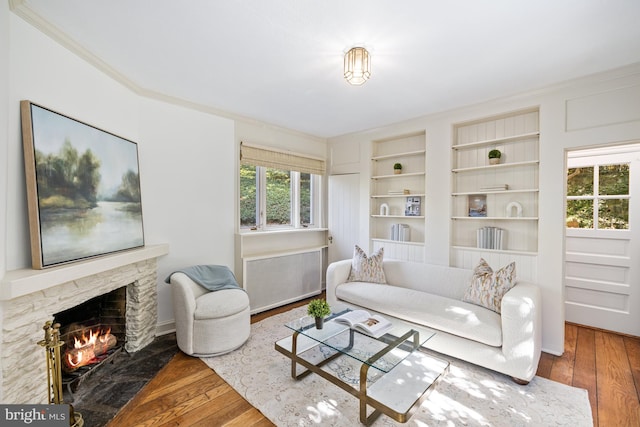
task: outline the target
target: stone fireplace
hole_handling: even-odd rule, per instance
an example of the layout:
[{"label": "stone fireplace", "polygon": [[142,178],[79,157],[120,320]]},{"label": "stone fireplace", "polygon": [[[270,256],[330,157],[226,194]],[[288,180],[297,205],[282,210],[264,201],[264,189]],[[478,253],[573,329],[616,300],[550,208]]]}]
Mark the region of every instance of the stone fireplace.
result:
[{"label": "stone fireplace", "polygon": [[157,258],[168,253],[167,245],[158,245],[44,270],[20,270],[8,272],[0,285],[2,328],[0,332],[0,364],[1,374],[0,401],[7,404],[38,403],[47,403],[47,376],[44,350],[36,344],[44,338],[42,327],[47,320],[54,320],[54,315],[120,288],[126,287],[126,313],[125,350],[132,352],[138,351],[153,341],[156,332],[157,316]]}]

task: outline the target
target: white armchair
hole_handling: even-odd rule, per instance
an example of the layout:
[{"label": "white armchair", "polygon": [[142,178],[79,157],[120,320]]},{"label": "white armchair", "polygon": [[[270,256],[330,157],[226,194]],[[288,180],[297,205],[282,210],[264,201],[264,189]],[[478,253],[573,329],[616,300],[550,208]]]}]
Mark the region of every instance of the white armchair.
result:
[{"label": "white armchair", "polygon": [[244,344],[250,335],[250,316],[249,299],[246,292],[241,289],[225,289],[212,292],[199,285],[182,272],[175,272],[170,277],[173,299],[173,307],[176,326],[176,335],[178,347],[186,354],[198,357],[205,357],[223,354],[236,349]]}]

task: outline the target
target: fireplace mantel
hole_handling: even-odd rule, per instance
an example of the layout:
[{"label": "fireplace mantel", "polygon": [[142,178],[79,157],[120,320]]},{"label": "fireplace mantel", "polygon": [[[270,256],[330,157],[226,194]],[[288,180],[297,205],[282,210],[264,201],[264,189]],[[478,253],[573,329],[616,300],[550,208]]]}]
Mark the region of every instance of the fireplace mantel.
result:
[{"label": "fireplace mantel", "polygon": [[42,270],[23,269],[8,271],[0,283],[0,301],[8,300],[56,286],[68,282],[130,264],[169,254],[169,247],[167,243],[158,245],[148,245],[142,248],[129,250],[109,255],[93,258],[83,261],[63,265]]}]

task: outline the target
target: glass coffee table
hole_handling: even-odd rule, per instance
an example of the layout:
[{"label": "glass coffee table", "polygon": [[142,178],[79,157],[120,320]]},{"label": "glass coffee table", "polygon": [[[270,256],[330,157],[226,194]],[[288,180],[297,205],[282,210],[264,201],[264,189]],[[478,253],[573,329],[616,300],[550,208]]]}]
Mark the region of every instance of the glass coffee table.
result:
[{"label": "glass coffee table", "polygon": [[[404,423],[410,418],[413,412],[448,370],[450,366],[448,362],[420,351],[421,347],[436,333],[432,330],[386,315],[381,315],[391,321],[393,326],[387,333],[377,338],[372,337],[331,320],[350,309],[345,307],[336,307],[334,312],[325,320],[323,329],[316,329],[314,319],[308,316],[286,323],[285,326],[293,331],[292,335],[275,342],[275,349],[291,359],[291,376],[297,380],[314,373],[358,398],[360,402],[360,422],[370,426],[382,413],[399,422]],[[333,372],[321,367],[340,357],[350,357],[360,366],[358,379],[354,385],[339,377]],[[373,408],[373,412],[367,416],[369,406]],[[368,310],[372,315],[378,313]]]}]

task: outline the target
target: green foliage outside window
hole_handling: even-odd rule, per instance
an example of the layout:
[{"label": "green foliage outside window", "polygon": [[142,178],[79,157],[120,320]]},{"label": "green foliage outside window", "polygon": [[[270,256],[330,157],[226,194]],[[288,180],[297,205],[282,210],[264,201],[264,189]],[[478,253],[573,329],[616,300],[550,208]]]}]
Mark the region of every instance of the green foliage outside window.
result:
[{"label": "green foliage outside window", "polygon": [[311,224],[311,187],[312,183],[311,178],[311,174],[305,173],[300,173],[300,224]]},{"label": "green foliage outside window", "polygon": [[256,166],[241,165],[240,172],[240,220],[241,226],[249,227],[257,225],[256,210]]},{"label": "green foliage outside window", "polygon": [[[593,229],[596,221],[598,229],[629,229],[628,218],[629,202],[627,198],[618,198],[610,196],[629,196],[629,164],[615,164],[613,165],[601,165],[596,169],[592,167],[570,168],[567,173],[567,227],[589,229]],[[598,185],[597,192],[595,191],[596,173]],[[594,207],[597,203],[598,208],[596,213]]]},{"label": "green foliage outside window", "polygon": [[605,165],[599,166],[599,195],[629,195],[629,164],[616,164],[614,165]]},{"label": "green foliage outside window", "polygon": [[[279,226],[292,224],[292,180],[290,171],[266,168],[265,172],[266,180],[266,211],[267,225]],[[258,201],[257,186],[257,167],[248,165],[241,165],[240,172],[240,224],[244,227],[252,227],[257,225],[259,221],[257,217],[259,210],[256,205]],[[312,175],[307,173],[300,173],[300,224],[311,224],[311,219]]]},{"label": "green foliage outside window", "polygon": [[267,225],[286,225],[291,224],[291,172],[277,169],[267,168],[266,173],[266,211]]},{"label": "green foliage outside window", "polygon": [[628,229],[629,227],[628,217],[629,201],[628,199],[611,199],[607,200],[600,200],[598,212],[598,229]]},{"label": "green foliage outside window", "polygon": [[567,176],[567,196],[578,196],[593,195],[594,181],[594,167],[583,167],[581,168],[569,168]]},{"label": "green foliage outside window", "polygon": [[585,229],[594,228],[593,217],[593,200],[567,200],[567,227],[574,228],[581,228]]}]

